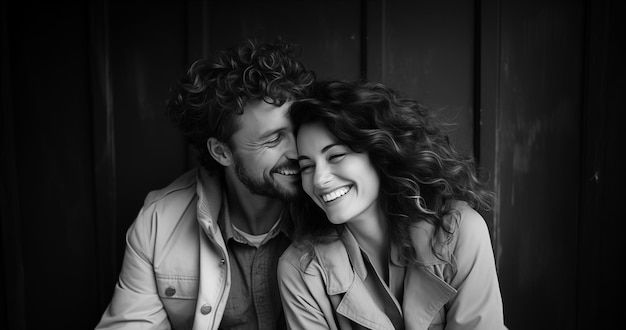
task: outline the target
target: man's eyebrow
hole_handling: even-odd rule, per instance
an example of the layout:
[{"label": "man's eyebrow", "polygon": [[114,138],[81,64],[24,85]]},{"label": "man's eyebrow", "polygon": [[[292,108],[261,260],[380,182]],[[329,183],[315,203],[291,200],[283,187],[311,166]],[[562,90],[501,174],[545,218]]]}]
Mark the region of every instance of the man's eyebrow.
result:
[{"label": "man's eyebrow", "polygon": [[258,139],[260,140],[264,140],[275,134],[286,131],[288,129],[284,127],[282,127],[280,128],[263,133]]}]

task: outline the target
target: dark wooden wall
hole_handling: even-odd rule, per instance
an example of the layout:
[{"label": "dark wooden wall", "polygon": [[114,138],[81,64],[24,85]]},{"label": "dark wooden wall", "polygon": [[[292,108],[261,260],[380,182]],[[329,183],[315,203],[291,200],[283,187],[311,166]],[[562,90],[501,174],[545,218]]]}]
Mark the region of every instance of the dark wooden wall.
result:
[{"label": "dark wooden wall", "polygon": [[0,193],[1,228],[0,329],[93,328],[110,299],[121,261],[126,230],[135,217],[147,192],[161,187],[195,164],[193,153],[163,114],[169,87],[194,60],[249,38],[270,40],[279,35],[302,46],[302,60],[323,79],[368,79],[383,82],[411,97],[420,98],[454,125],[450,127],[453,142],[462,150],[473,154],[491,174],[498,201],[495,211],[484,214],[491,231],[504,302],[506,324],[512,329],[577,329],[606,328],[618,324],[619,272],[622,225],[618,199],[625,180],[616,157],[623,148],[620,127],[625,113],[621,100],[625,85],[623,5],[615,0],[572,0],[529,1],[497,0],[400,1],[385,0],[157,1],[26,2],[14,0],[0,3],[1,24],[0,47],[2,90]]},{"label": "dark wooden wall", "polygon": [[[516,303],[505,307],[511,316],[509,322],[522,328],[534,328],[535,320],[546,320],[559,328],[572,329],[576,327],[576,288],[577,253],[572,253],[577,244],[577,228],[574,224],[579,215],[578,203],[580,191],[579,179],[581,168],[581,144],[582,96],[584,65],[584,2],[567,0],[546,2],[500,2],[499,76],[497,101],[500,105],[495,111],[495,182],[499,200],[498,219],[499,266],[505,298]],[[535,309],[532,318],[512,308],[535,308],[538,304],[544,307]]]}]

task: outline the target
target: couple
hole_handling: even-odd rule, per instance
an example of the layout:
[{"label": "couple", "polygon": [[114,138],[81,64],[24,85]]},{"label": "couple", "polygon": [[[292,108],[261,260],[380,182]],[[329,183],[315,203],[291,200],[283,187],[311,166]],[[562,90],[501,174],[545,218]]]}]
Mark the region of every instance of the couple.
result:
[{"label": "couple", "polygon": [[168,105],[168,114],[199,152],[201,168],[188,172],[165,188],[150,193],[128,233],[124,260],[113,298],[98,324],[97,329],[285,329],[504,329],[502,304],[489,235],[485,222],[475,209],[489,207],[492,197],[475,174],[472,161],[457,154],[426,108],[417,102],[402,98],[383,85],[361,82],[315,82],[314,74],[295,58],[293,46],[283,43],[257,44],[251,41],[238,48],[221,52],[212,60],[197,61],[174,89]]}]

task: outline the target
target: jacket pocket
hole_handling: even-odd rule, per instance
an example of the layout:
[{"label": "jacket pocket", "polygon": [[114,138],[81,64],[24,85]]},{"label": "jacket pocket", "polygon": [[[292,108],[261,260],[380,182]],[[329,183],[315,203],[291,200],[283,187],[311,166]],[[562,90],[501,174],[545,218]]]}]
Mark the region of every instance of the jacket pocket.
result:
[{"label": "jacket pocket", "polygon": [[196,277],[173,275],[164,275],[156,274],[156,279],[158,294],[167,313],[172,329],[191,329],[193,324],[199,284],[199,279]]},{"label": "jacket pocket", "polygon": [[158,294],[161,299],[197,299],[199,281],[198,277],[174,275],[166,275],[156,274],[156,278]]}]

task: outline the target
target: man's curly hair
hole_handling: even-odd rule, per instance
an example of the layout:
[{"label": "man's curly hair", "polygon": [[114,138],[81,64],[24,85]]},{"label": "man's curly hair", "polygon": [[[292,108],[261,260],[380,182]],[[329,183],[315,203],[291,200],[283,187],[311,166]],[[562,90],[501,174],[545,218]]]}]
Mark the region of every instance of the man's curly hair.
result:
[{"label": "man's curly hair", "polygon": [[314,73],[306,69],[305,65],[296,59],[298,46],[278,40],[272,43],[261,43],[249,40],[237,48],[230,48],[218,53],[213,59],[201,59],[192,64],[186,75],[173,86],[167,105],[166,114],[181,130],[188,141],[198,150],[200,164],[214,174],[222,167],[210,156],[206,144],[210,136],[229,144],[231,137],[238,128],[237,116],[243,114],[244,105],[250,101],[260,100],[279,106],[290,100],[296,100],[307,96],[308,91],[315,81]]}]

